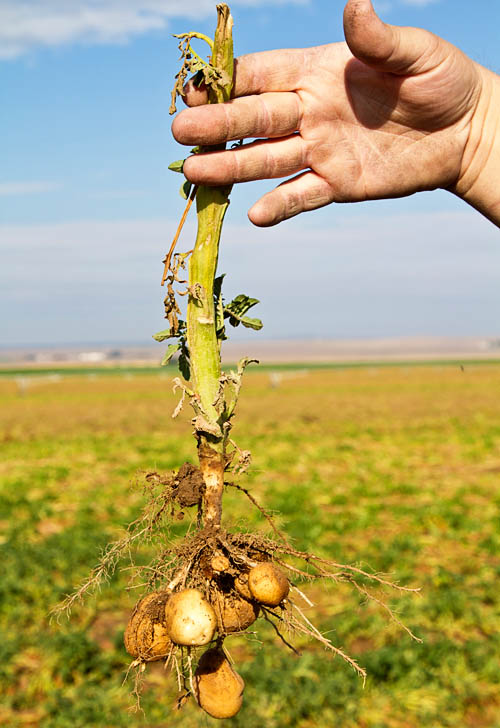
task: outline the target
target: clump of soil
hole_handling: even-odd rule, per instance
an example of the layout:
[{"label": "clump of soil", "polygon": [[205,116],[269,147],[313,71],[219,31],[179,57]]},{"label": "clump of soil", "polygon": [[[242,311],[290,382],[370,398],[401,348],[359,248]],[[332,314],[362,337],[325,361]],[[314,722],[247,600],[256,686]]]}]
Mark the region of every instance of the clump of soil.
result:
[{"label": "clump of soil", "polygon": [[192,464],[186,462],[181,467],[172,482],[174,493],[174,497],[181,507],[186,508],[199,505],[202,499],[205,488],[205,484],[200,469]]},{"label": "clump of soil", "polygon": [[177,504],[182,508],[187,508],[200,505],[202,500],[205,489],[205,484],[200,469],[189,462],[185,462],[173,476],[163,475],[155,471],[148,472],[145,476],[147,482],[154,486],[159,485],[163,487],[163,496],[173,503]]}]

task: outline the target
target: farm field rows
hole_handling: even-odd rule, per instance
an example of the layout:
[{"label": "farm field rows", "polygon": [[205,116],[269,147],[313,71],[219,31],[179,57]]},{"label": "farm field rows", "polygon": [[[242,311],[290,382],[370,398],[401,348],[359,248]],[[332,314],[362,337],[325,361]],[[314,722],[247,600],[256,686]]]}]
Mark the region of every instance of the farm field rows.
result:
[{"label": "farm field rows", "polygon": [[[298,549],[314,551],[325,557],[386,573],[404,585],[422,587],[420,596],[388,596],[398,615],[424,642],[413,642],[376,604],[367,604],[347,585],[301,585],[315,606],[307,608],[307,616],[369,671],[366,686],[347,664],[300,638],[290,638],[303,654],[299,659],[278,641],[268,624],[258,626],[258,634],[228,639],[229,649],[246,684],[244,708],[230,724],[247,728],[314,728],[319,725],[349,728],[500,727],[500,364],[417,367],[406,365],[347,369],[284,371],[278,376],[256,370],[246,375],[234,435],[240,447],[253,451],[251,474],[238,479],[262,504],[271,509]],[[176,421],[170,417],[177,401],[165,374],[128,372],[120,376],[81,375],[37,382],[21,390],[13,379],[0,378],[0,562],[0,725],[60,728],[91,726],[180,726],[194,728],[219,724],[188,703],[179,714],[171,711],[177,694],[175,680],[157,663],[147,670],[142,703],[146,716],[130,713],[132,684],[123,682],[129,660],[122,645],[124,627],[141,589],[126,590],[131,572],[124,562],[106,587],[58,624],[47,617],[52,607],[86,577],[107,542],[120,537],[124,525],[138,516],[145,501],[141,484],[145,470],[172,471],[195,456],[187,408]],[[229,490],[225,508],[232,525],[268,533],[266,522],[241,493]],[[189,527],[190,514],[173,526],[174,535]]]}]

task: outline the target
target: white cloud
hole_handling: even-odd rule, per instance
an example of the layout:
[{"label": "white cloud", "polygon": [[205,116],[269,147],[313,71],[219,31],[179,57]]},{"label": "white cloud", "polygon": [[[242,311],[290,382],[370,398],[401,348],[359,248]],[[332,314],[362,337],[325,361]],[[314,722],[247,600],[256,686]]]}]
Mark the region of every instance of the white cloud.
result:
[{"label": "white cloud", "polygon": [[[368,208],[356,214],[333,207],[326,227],[313,226],[313,216],[305,216],[268,230],[226,223],[221,250],[220,272],[226,272],[225,294],[228,298],[243,292],[261,299],[258,314],[265,322],[264,338],[388,336],[411,335],[495,335],[500,330],[500,252],[497,229],[469,208],[454,212],[416,212],[381,216],[371,214]],[[0,271],[0,309],[11,313],[0,321],[0,341],[11,344],[34,341],[89,341],[146,340],[162,322],[162,301],[165,294],[159,284],[163,268],[161,261],[176,229],[176,220],[124,220],[111,222],[89,221],[30,226],[0,225],[2,264]],[[183,231],[178,248],[186,250],[194,237],[194,220],[190,220]],[[26,287],[27,269],[37,271]]]},{"label": "white cloud", "polygon": [[31,182],[10,182],[0,183],[0,197],[5,196],[21,196],[49,192],[59,188],[61,186],[56,183],[45,181],[33,181]]},{"label": "white cloud", "polygon": [[380,14],[388,12],[394,9],[394,5],[396,1],[400,4],[413,6],[416,7],[422,7],[422,8],[440,1],[441,0],[372,0],[376,12]]},{"label": "white cloud", "polygon": [[403,4],[416,6],[423,7],[439,1],[440,0],[402,0]]},{"label": "white cloud", "polygon": [[[77,42],[94,43],[119,43],[149,31],[166,29],[170,17],[181,17],[194,19],[214,14],[214,0],[192,0],[188,3],[177,0],[0,0],[0,58],[15,58],[37,47],[55,46]],[[265,0],[239,0],[241,5],[263,5]],[[275,3],[300,1],[296,0],[274,0]]]}]

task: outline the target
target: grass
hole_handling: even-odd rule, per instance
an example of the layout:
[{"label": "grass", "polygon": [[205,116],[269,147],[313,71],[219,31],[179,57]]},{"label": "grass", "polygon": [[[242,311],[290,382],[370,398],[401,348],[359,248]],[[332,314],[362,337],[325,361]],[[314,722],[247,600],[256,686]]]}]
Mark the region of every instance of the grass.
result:
[{"label": "grass", "polygon": [[[234,433],[240,446],[253,450],[253,472],[243,482],[260,501],[276,512],[298,548],[313,550],[330,558],[369,565],[407,584],[422,586],[422,596],[392,599],[398,613],[424,643],[413,643],[374,606],[364,605],[347,587],[310,585],[304,589],[316,605],[308,614],[369,671],[366,687],[347,665],[299,639],[301,659],[286,651],[265,625],[247,639],[234,638],[227,644],[247,685],[244,708],[231,724],[247,728],[310,728],[329,725],[341,728],[500,727],[500,588],[500,417],[500,366],[467,364],[464,371],[452,366],[415,367],[409,365],[287,372],[278,383],[263,372],[247,376]],[[143,705],[147,717],[129,713],[131,685],[122,685],[128,659],[122,645],[123,628],[140,591],[127,591],[129,571],[120,570],[104,589],[60,624],[49,622],[48,611],[89,572],[106,542],[119,536],[123,525],[137,516],[143,503],[139,471],[176,468],[193,454],[187,410],[178,422],[169,418],[175,404],[168,378],[157,372],[120,376],[66,376],[58,381],[41,380],[21,393],[14,380],[0,380],[2,461],[0,465],[0,725],[17,727],[162,726],[190,728],[218,725],[190,704],[179,714],[170,712],[176,693],[174,681],[157,663],[148,669]],[[266,525],[240,493],[226,495],[229,522],[264,530]]]}]

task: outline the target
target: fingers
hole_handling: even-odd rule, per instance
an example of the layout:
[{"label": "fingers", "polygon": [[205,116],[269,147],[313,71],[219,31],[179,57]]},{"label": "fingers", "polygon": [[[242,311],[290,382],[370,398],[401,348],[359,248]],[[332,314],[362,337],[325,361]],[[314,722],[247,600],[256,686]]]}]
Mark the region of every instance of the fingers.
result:
[{"label": "fingers", "polygon": [[443,46],[439,38],[431,33],[422,29],[393,26],[382,22],[374,11],[371,0],[349,0],[344,10],[344,29],[346,41],[353,55],[368,65],[379,70],[404,75],[421,73],[435,66],[441,60],[439,51]]},{"label": "fingers", "polygon": [[294,174],[307,167],[306,154],[306,146],[298,134],[275,141],[262,140],[228,151],[220,151],[189,157],[184,164],[183,170],[186,177],[192,182],[199,185],[223,185],[256,180],[266,178],[277,178]]},{"label": "fingers", "polygon": [[334,198],[334,193],[328,182],[312,171],[308,171],[284,183],[265,195],[250,209],[248,216],[251,222],[260,227],[268,227],[290,218],[302,212],[319,208],[332,202]]},{"label": "fingers", "polygon": [[184,85],[183,90],[182,99],[187,106],[192,107],[202,106],[208,102],[208,96],[205,84],[203,83],[198,86],[194,84],[192,78]]},{"label": "fingers", "polygon": [[[292,91],[297,88],[304,68],[305,56],[306,51],[301,49],[284,49],[286,50],[269,51],[242,56],[235,60],[235,66],[232,97],[238,97],[267,92]],[[204,86],[197,88],[190,80],[184,88],[184,101],[189,106],[197,106],[207,103],[207,94]]]},{"label": "fingers", "polygon": [[225,104],[206,105],[184,110],[173,120],[172,132],[176,140],[183,144],[215,145],[227,141],[264,136],[269,138],[286,136],[298,130],[302,115],[301,103],[297,94],[291,93],[268,93],[260,95],[236,99]]}]

